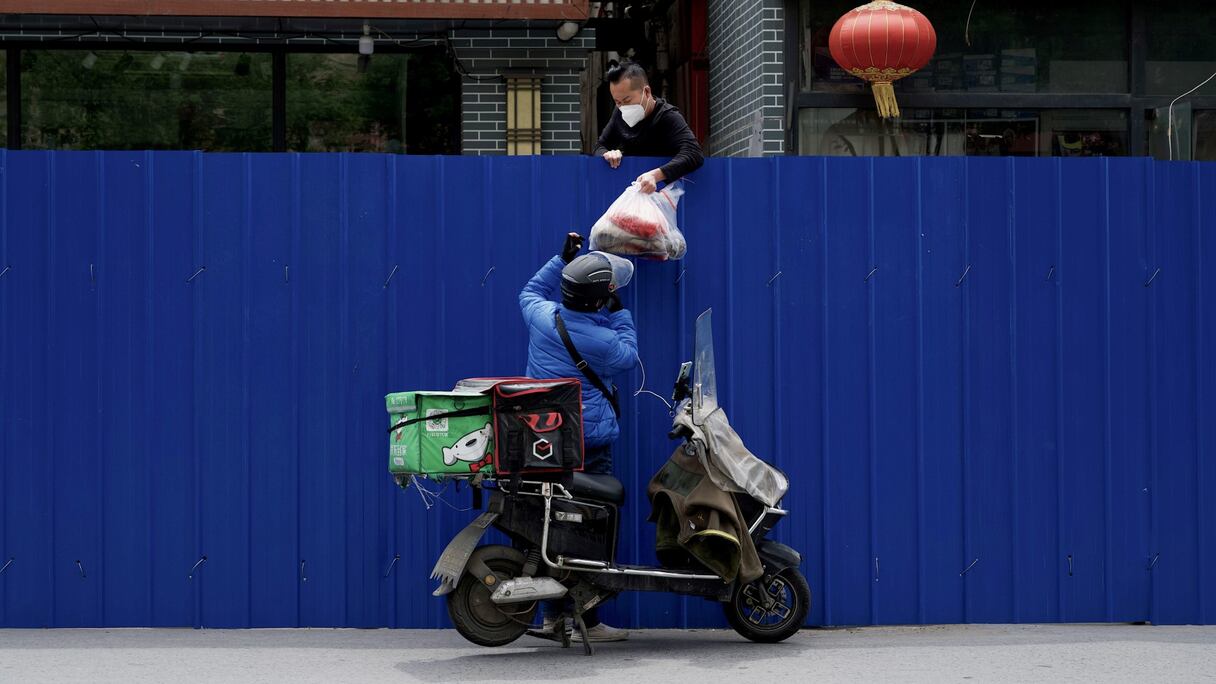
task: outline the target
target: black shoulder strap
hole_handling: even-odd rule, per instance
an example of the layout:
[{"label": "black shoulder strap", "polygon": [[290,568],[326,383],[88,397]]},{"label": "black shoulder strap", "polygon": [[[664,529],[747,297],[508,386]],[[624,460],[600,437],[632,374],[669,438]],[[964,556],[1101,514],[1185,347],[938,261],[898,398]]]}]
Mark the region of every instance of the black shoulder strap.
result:
[{"label": "black shoulder strap", "polygon": [[486,406],[453,411],[410,419],[404,420],[390,427],[387,433],[391,433],[406,426],[429,420],[439,420],[448,418],[467,417],[490,414],[490,408]]},{"label": "black shoulder strap", "polygon": [[575,346],[564,323],[559,311],[555,311],[555,319],[557,330],[569,355],[577,368],[597,390],[603,394],[610,404],[615,415],[619,417],[620,412],[616,390],[610,390],[584,359]]}]

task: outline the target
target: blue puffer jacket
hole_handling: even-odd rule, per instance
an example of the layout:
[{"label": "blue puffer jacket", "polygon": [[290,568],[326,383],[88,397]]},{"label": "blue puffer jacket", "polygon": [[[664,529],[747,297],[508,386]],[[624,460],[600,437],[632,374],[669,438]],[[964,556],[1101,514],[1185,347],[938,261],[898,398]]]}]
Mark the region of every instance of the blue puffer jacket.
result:
[{"label": "blue puffer jacket", "polygon": [[619,435],[618,422],[606,397],[587,381],[571,359],[556,328],[554,313],[559,309],[574,345],[595,373],[610,387],[615,376],[633,369],[638,361],[636,329],[630,312],[624,309],[613,313],[603,311],[589,314],[570,310],[559,304],[561,271],[565,264],[558,255],[546,263],[520,292],[520,306],[529,331],[527,376],[538,379],[575,378],[582,380],[584,439],[587,449],[610,445]]}]

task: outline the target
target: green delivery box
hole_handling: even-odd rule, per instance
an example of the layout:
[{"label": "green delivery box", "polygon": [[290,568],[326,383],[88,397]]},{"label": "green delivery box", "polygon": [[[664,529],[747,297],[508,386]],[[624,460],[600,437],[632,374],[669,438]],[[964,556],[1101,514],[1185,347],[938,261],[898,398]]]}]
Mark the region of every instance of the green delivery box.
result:
[{"label": "green delivery box", "polygon": [[479,393],[419,391],[387,394],[386,407],[390,417],[389,450],[389,471],[394,474],[411,474],[432,476],[465,475],[492,470],[493,425],[490,415],[490,397]]}]

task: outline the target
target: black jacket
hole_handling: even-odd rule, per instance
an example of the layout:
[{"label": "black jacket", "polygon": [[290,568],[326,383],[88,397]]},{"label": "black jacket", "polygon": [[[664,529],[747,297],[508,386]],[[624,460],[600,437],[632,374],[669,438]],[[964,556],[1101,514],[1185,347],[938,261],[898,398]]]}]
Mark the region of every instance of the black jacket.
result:
[{"label": "black jacket", "polygon": [[615,110],[612,117],[600,136],[594,154],[598,157],[611,150],[621,150],[625,156],[670,157],[671,161],[660,167],[667,181],[671,182],[698,169],[703,163],[703,155],[699,143],[677,108],[662,99],[657,99],[652,114],[631,128],[623,121],[619,109]]}]

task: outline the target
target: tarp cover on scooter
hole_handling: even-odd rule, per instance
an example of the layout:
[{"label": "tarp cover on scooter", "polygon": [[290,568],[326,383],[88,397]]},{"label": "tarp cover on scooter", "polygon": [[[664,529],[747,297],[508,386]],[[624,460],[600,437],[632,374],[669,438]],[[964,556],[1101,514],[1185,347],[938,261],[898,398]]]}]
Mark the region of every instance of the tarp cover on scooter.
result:
[{"label": "tarp cover on scooter", "polygon": [[691,399],[680,402],[673,424],[691,430],[694,442],[698,444],[698,454],[712,481],[725,491],[745,492],[767,506],[774,507],[788,489],[788,480],[781,472],[758,458],[748,450],[730,424],[717,399],[716,372],[714,354],[712,310],[706,310],[697,318],[695,330],[694,371]]},{"label": "tarp cover on scooter", "polygon": [[763,574],[763,565],[747,528],[747,524],[736,497],[713,482],[708,476],[702,460],[681,446],[652,479],[647,491],[653,511],[648,519],[656,524],[656,554],[663,567],[684,569],[692,567],[694,560],[726,581],[752,582]]},{"label": "tarp cover on scooter", "polygon": [[726,491],[744,492],[768,506],[775,507],[788,489],[788,480],[782,473],[760,459],[747,449],[742,440],[730,425],[724,411],[716,410],[704,417],[700,425],[695,423],[689,401],[684,401],[678,409],[674,424],[688,428],[692,433],[692,440],[698,444],[697,454],[714,484]]}]

